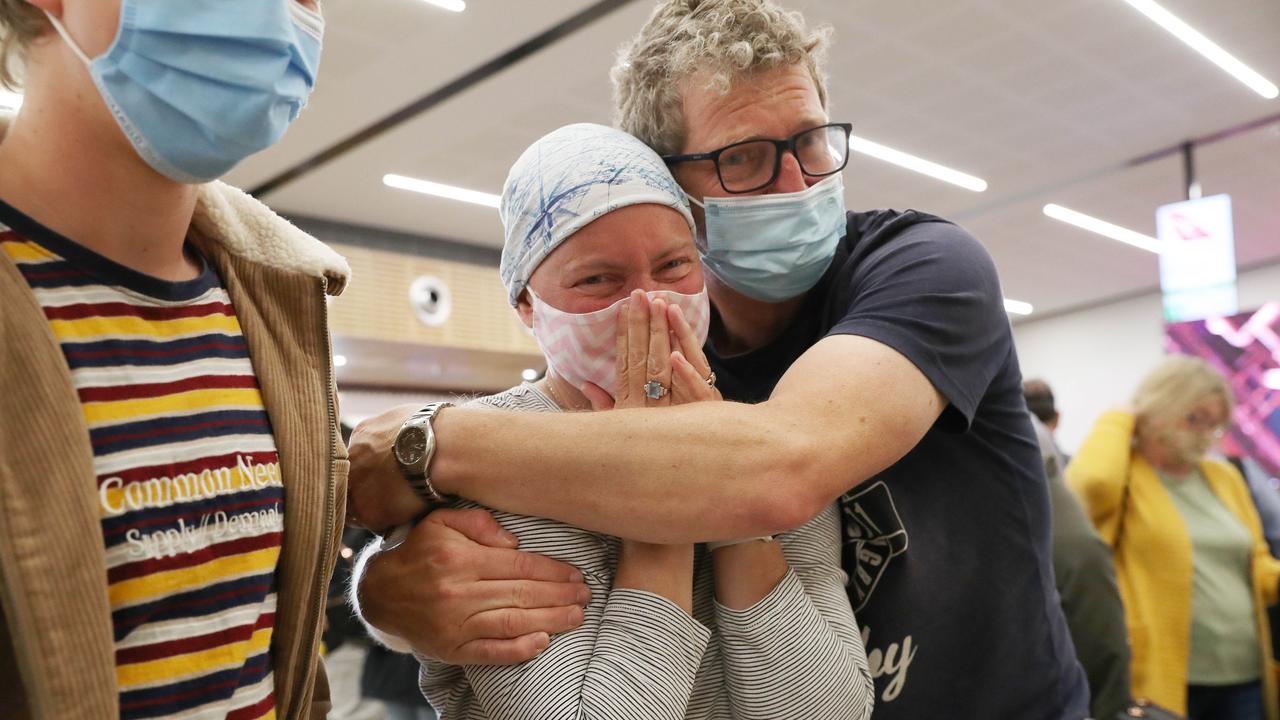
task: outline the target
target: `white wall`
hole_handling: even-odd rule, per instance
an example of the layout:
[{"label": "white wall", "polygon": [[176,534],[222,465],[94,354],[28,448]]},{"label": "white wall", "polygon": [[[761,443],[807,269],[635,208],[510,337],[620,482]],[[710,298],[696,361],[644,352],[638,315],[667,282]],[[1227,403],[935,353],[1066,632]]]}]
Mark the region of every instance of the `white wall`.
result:
[{"label": "white wall", "polygon": [[[1075,451],[1099,414],[1110,408],[1127,402],[1141,377],[1160,359],[1163,351],[1162,308],[1160,294],[1151,294],[1046,319],[1019,323],[1013,330],[1024,378],[1042,378],[1052,386],[1061,418],[1057,440],[1068,453]],[[1246,312],[1270,301],[1280,300],[1280,263],[1242,273],[1239,277],[1239,307]]]}]

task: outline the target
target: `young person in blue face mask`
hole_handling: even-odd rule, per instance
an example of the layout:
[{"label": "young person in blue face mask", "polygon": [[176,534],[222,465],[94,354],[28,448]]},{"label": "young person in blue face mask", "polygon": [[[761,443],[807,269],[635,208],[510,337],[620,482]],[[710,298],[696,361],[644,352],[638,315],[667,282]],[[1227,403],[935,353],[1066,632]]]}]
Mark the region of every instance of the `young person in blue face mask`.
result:
[{"label": "young person in blue face mask", "polygon": [[[1088,714],[1088,690],[1061,613],[1050,560],[1049,503],[1041,460],[1022,394],[1020,373],[995,267],[981,245],[960,227],[918,211],[845,212],[839,174],[848,158],[848,126],[832,125],[819,61],[824,37],[769,0],[663,0],[613,71],[618,123],[662,154],[693,201],[714,315],[706,352],[727,402],[597,413],[517,416],[449,407],[433,420],[435,454],[423,467],[409,469],[418,487],[466,497],[502,510],[549,517],[585,528],[654,543],[750,537],[800,525],[834,499],[841,503],[849,600],[857,614],[876,686],[876,718],[999,718],[1079,720]],[[420,652],[453,661],[520,659],[537,651],[529,635],[560,621],[558,586],[533,572],[518,604],[469,579],[499,549],[425,530],[371,560],[361,589],[365,614],[376,626],[409,639]],[[406,481],[392,451],[406,412],[376,417],[353,435],[352,514],[375,528],[406,520],[431,508]],[[660,397],[667,366],[661,353],[635,352],[630,372],[649,375]],[[479,612],[507,612],[506,624],[486,631],[464,621]],[[636,297],[630,312],[644,312],[644,300]]]},{"label": "young person in blue face mask", "polygon": [[342,524],[346,461],[336,422],[325,300],[343,287],[350,271],[342,258],[216,178],[249,155],[276,142],[309,98],[319,64],[324,22],[315,3],[292,0],[0,0],[0,53],[10,85],[9,61],[22,60],[25,101],[17,117],[0,119],[0,394],[0,585],[4,619],[0,626],[0,688],[6,718],[323,717],[329,695],[318,657],[320,619]]}]

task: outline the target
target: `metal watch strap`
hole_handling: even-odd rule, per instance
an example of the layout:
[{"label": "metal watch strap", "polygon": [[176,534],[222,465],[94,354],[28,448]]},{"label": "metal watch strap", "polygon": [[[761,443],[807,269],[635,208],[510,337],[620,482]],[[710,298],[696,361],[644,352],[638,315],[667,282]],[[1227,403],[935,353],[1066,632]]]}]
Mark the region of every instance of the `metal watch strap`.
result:
[{"label": "metal watch strap", "polygon": [[421,474],[412,473],[402,467],[402,471],[409,485],[420,498],[430,505],[435,506],[447,503],[447,498],[436,489],[430,479],[429,472],[430,464],[435,452],[434,431],[430,424],[442,408],[455,406],[452,402],[441,401],[428,404],[408,419],[405,423],[422,420],[426,420],[426,431],[429,438],[427,453],[423,463],[423,470]]},{"label": "metal watch strap", "polygon": [[436,490],[427,475],[414,475],[404,470],[403,473],[410,487],[424,502],[433,507],[445,504],[446,498]]}]

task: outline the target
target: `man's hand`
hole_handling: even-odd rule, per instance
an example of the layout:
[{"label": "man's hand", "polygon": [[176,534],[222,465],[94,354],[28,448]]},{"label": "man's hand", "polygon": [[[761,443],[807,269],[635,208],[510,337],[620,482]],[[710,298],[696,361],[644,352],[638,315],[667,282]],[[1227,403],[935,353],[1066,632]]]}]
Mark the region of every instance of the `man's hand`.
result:
[{"label": "man's hand", "polygon": [[516,551],[516,540],[485,511],[444,509],[431,513],[415,526],[403,544],[370,557],[358,589],[361,609],[367,621],[383,631],[406,639],[419,653],[453,664],[515,664],[532,658],[548,646],[550,635],[577,628],[583,622],[583,609],[592,597],[578,569],[537,554]]},{"label": "man's hand", "polygon": [[392,527],[410,522],[426,511],[427,506],[412,490],[401,471],[393,453],[395,439],[404,421],[420,409],[421,405],[401,405],[361,422],[353,431],[349,445],[350,472],[348,481],[347,524],[362,526],[380,534]]}]

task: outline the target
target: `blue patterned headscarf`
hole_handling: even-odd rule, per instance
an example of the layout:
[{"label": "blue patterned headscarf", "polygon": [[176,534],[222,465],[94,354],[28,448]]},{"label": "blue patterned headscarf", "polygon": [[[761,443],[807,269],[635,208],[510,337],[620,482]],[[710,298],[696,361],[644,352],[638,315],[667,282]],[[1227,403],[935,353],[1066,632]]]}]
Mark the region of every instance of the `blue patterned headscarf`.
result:
[{"label": "blue patterned headscarf", "polygon": [[659,156],[641,141],[619,130],[600,125],[583,123],[564,126],[539,139],[514,162],[503,188],[500,209],[506,236],[499,269],[513,307],[537,267],[556,247],[593,220],[622,207],[639,204],[657,204],[673,208],[684,216],[692,232],[697,232],[685,196]]}]

